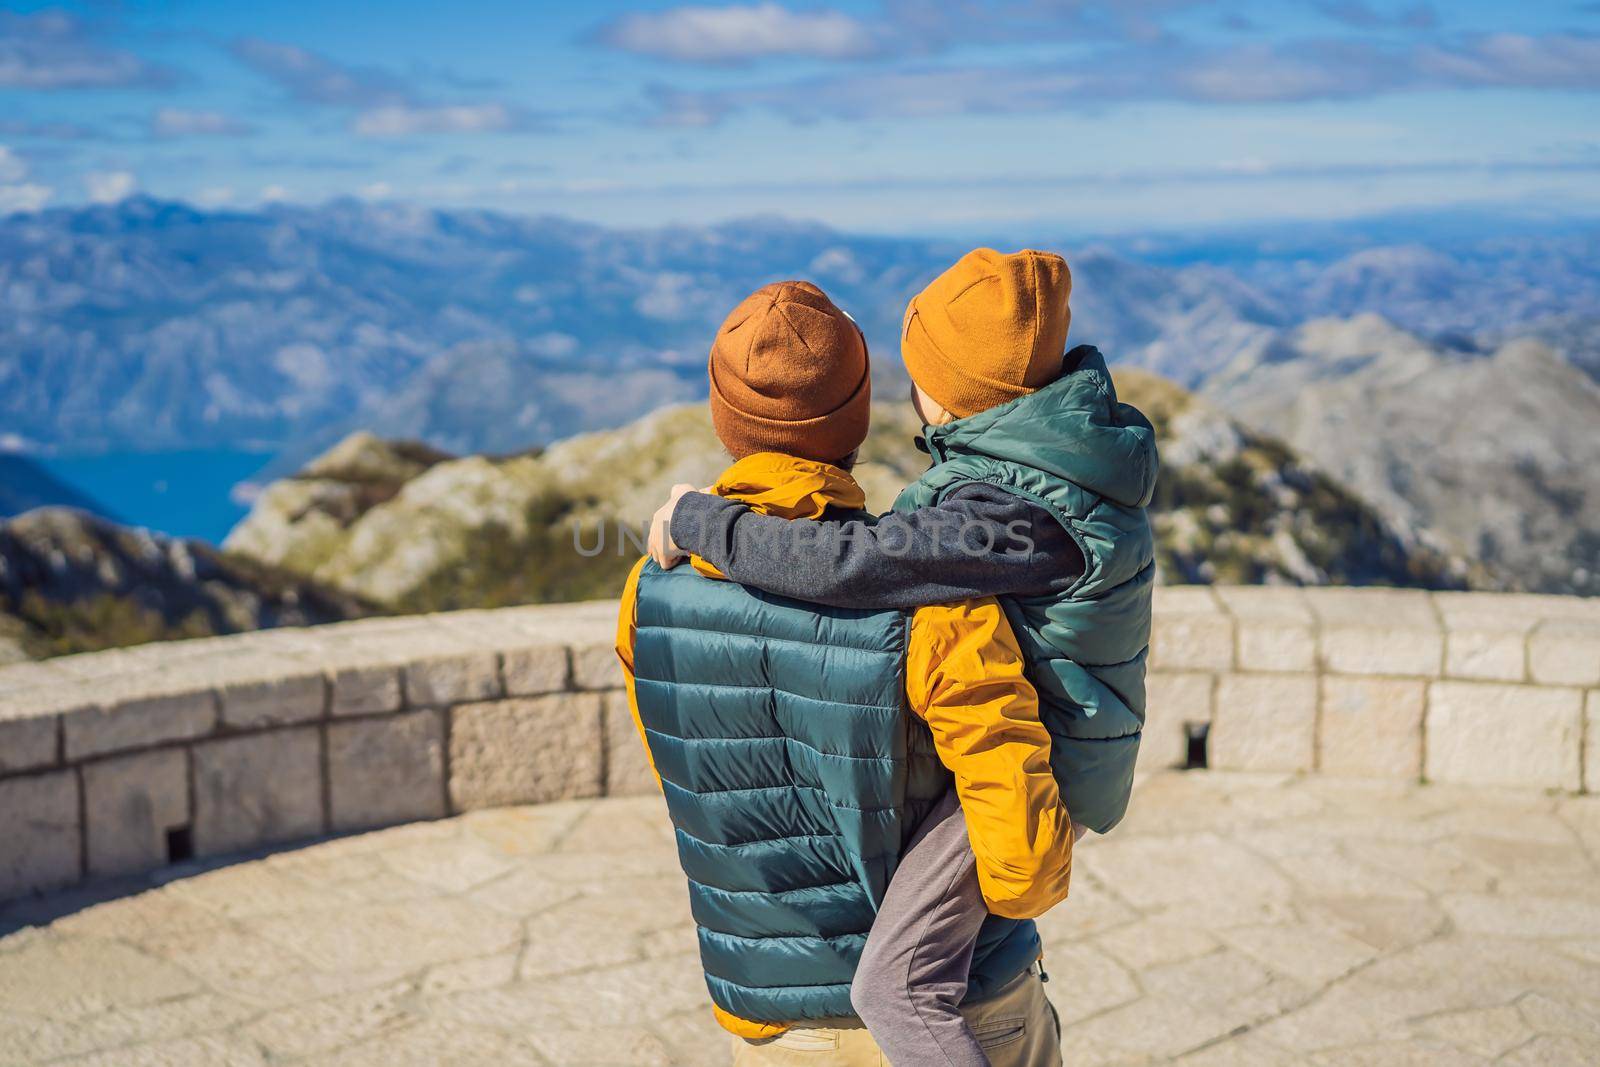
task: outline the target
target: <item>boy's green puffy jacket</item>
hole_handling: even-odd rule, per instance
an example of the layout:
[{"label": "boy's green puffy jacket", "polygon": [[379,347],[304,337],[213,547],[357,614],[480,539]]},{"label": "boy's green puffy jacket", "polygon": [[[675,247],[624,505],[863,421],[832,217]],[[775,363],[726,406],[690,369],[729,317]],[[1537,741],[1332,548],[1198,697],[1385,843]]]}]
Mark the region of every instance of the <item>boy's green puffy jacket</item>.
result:
[{"label": "boy's green puffy jacket", "polygon": [[894,508],[906,511],[933,504],[958,487],[976,481],[990,482],[1031,499],[1049,511],[1077,541],[1085,560],[1085,573],[1071,588],[1053,595],[1000,597],[1028,661],[1028,676],[1039,692],[1042,718],[1052,738],[1052,765],[1071,818],[1102,834],[1116,824],[1126,812],[1145,709],[1145,669],[1150,632],[1155,547],[1146,512],[1157,479],[1158,459],[1152,424],[1135,408],[1118,402],[1103,356],[1092,346],[1080,346],[1068,353],[1061,378],[1020,399],[927,431],[925,440],[934,466],[900,495]]}]

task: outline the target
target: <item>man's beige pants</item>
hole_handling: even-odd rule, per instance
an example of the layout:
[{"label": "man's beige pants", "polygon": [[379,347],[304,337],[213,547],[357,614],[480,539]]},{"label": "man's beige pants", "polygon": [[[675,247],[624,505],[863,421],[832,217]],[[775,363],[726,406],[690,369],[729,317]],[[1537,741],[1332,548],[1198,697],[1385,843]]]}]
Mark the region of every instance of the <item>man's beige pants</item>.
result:
[{"label": "man's beige pants", "polygon": [[[993,1067],[1061,1067],[1059,1022],[1046,996],[1036,967],[1012,982],[995,995],[961,1009]],[[733,1038],[733,1067],[888,1067],[888,1063],[866,1029],[852,1020],[835,1027],[820,1025],[792,1028],[778,1037],[759,1041]],[[897,1067],[921,1067],[925,1065],[893,1065]]]}]

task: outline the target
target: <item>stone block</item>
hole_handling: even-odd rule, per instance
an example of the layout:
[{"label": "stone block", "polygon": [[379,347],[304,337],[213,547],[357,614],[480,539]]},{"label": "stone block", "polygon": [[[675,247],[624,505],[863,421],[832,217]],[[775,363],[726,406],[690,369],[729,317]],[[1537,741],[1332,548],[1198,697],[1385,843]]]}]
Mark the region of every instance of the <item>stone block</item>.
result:
[{"label": "stone block", "polygon": [[1264,771],[1305,771],[1313,767],[1317,702],[1317,677],[1309,674],[1232,674],[1219,677],[1208,747],[1208,766],[1218,769]]},{"label": "stone block", "polygon": [[659,792],[660,787],[651,768],[648,755],[634,720],[624,691],[615,691],[603,694],[605,743],[605,796],[649,795]]},{"label": "stone block", "polygon": [[1430,594],[1444,627],[1448,630],[1502,630],[1525,635],[1545,616],[1547,597],[1500,593],[1441,591]]},{"label": "stone block", "polygon": [[184,750],[173,748],[119,757],[91,763],[83,768],[88,868],[89,876],[102,877],[146,871],[165,865],[169,861],[167,833],[190,825],[188,758]]},{"label": "stone block", "polygon": [[255,729],[309,721],[321,718],[327,706],[327,682],[319,671],[302,671],[247,678],[223,683],[219,687],[222,724],[235,729]]},{"label": "stone block", "polygon": [[1581,782],[1580,752],[1584,695],[1580,690],[1470,682],[1440,681],[1429,686],[1426,726],[1425,776],[1433,781],[1467,784],[1521,786],[1577,791]]},{"label": "stone block", "polygon": [[1444,639],[1442,631],[1436,628],[1384,625],[1382,615],[1376,615],[1369,623],[1325,625],[1320,634],[1320,656],[1325,669],[1334,673],[1380,675],[1398,675],[1431,678],[1438,677],[1442,668]]},{"label": "stone block", "polygon": [[1483,628],[1453,628],[1447,632],[1445,672],[1447,677],[1477,680],[1504,681],[1522,681],[1526,675],[1525,632],[1512,629]]},{"label": "stone block", "polygon": [[[150,645],[132,649],[119,649],[60,657],[52,661],[53,665],[63,673],[79,681],[94,681],[114,678],[128,680],[140,675],[153,676],[159,674],[168,667],[173,657],[169,649],[180,642],[155,642]],[[159,653],[150,651],[159,648]]]},{"label": "stone block", "polygon": [[1156,613],[1183,614],[1204,614],[1217,612],[1222,610],[1215,587],[1207,585],[1159,585],[1153,588],[1153,603]]},{"label": "stone block", "polygon": [[420,659],[407,665],[404,672],[406,701],[410,707],[441,707],[453,704],[480,701],[499,696],[501,691],[497,658],[493,652],[460,652],[455,654]]},{"label": "stone block", "polygon": [[1213,675],[1203,673],[1158,671],[1148,675],[1147,683],[1146,719],[1139,750],[1139,768],[1143,770],[1186,766],[1188,758],[1188,725],[1195,723],[1209,723],[1212,718]]},{"label": "stone block", "polygon": [[56,763],[59,749],[60,717],[56,715],[33,715],[15,718],[5,718],[6,708],[0,707],[0,776],[52,766]]},{"label": "stone block", "polygon": [[440,817],[445,813],[444,788],[444,735],[442,710],[427,709],[374,719],[332,724],[328,727],[328,763],[331,828],[337,831],[357,830]]},{"label": "stone block", "polygon": [[1546,619],[1590,622],[1600,624],[1600,602],[1593,598],[1564,595],[1488,592],[1470,593],[1450,591],[1431,594],[1447,627],[1486,625],[1485,620],[1493,620],[1494,626],[1528,632],[1538,623]]},{"label": "stone block", "polygon": [[1323,625],[1360,625],[1381,624],[1405,628],[1438,628],[1439,619],[1431,594],[1424,591],[1376,587],[1357,588],[1330,587],[1305,589],[1306,602]]},{"label": "stone block", "polygon": [[58,888],[81,879],[81,825],[77,776],[74,771],[66,770],[44,774],[0,780],[0,869],[0,900]]},{"label": "stone block", "polygon": [[562,691],[567,688],[570,674],[568,648],[564,645],[542,644],[507,650],[502,655],[502,674],[508,696],[532,696]]},{"label": "stone block", "polygon": [[1566,621],[1549,621],[1539,625],[1530,638],[1528,644],[1530,675],[1533,681],[1540,684],[1589,686],[1600,685],[1600,624]]},{"label": "stone block", "polygon": [[1346,677],[1329,675],[1321,678],[1321,707],[1319,725],[1319,770],[1331,774],[1416,780],[1422,772],[1422,732],[1427,683],[1420,679]]},{"label": "stone block", "polygon": [[215,729],[218,717],[216,695],[208,688],[193,689],[176,688],[165,693],[141,693],[136,690],[119,699],[111,699],[100,705],[67,712],[62,719],[65,755],[68,762],[75,762],[89,757],[203,737]]},{"label": "stone block", "polygon": [[1323,588],[1305,590],[1306,600],[1320,624],[1319,655],[1324,669],[1339,673],[1439,677],[1443,663],[1444,638],[1431,595],[1423,591],[1380,588]]},{"label": "stone block", "polygon": [[1248,619],[1266,621],[1297,622],[1310,625],[1315,619],[1306,601],[1304,591],[1296,587],[1248,586],[1218,585],[1211,589],[1226,610],[1240,620]]},{"label": "stone block", "polygon": [[197,854],[209,855],[309,837],[324,832],[322,785],[322,741],[320,727],[305,726],[200,743],[193,747],[195,788],[194,843]]},{"label": "stone block", "polygon": [[370,665],[338,668],[332,674],[330,710],[334,717],[367,714],[378,714],[396,711],[402,706],[402,691],[401,670],[398,665]]},{"label": "stone block", "polygon": [[1600,689],[1590,691],[1587,695],[1584,737],[1585,741],[1583,787],[1587,793],[1600,793]]},{"label": "stone block", "polygon": [[452,710],[449,737],[451,802],[455,811],[511,804],[536,803],[599,795],[603,785],[602,695],[564,693],[532,698],[519,698],[457,706]]},{"label": "stone block", "polygon": [[575,646],[607,644],[614,640],[617,622],[617,606],[614,600],[571,604],[560,604],[504,609],[497,614],[521,634],[521,643],[549,644]]},{"label": "stone block", "polygon": [[1153,620],[1150,657],[1151,668],[1162,670],[1231,670],[1234,665],[1234,619],[1219,609],[1206,593],[1204,598],[1189,595],[1197,590],[1158,590]]},{"label": "stone block", "polygon": [[72,675],[59,669],[50,662],[23,661],[10,664],[0,664],[0,698],[6,698],[26,690],[70,683]]},{"label": "stone block", "polygon": [[1288,621],[1253,620],[1239,620],[1237,624],[1238,663],[1240,670],[1256,672],[1308,672],[1316,669],[1317,645],[1315,631],[1311,625]]},{"label": "stone block", "polygon": [[620,663],[613,642],[607,641],[574,646],[571,650],[573,688],[581,690],[602,690],[624,687],[624,680]]}]

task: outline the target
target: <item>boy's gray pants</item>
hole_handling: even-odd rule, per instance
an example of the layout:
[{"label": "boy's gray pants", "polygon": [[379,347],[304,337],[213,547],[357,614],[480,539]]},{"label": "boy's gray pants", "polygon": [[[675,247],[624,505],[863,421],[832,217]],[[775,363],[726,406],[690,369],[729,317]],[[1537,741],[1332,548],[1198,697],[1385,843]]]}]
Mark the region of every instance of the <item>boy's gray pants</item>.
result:
[{"label": "boy's gray pants", "polygon": [[[967,989],[971,959],[978,933],[988,913],[981,894],[964,817],[953,790],[940,801],[919,826],[892,879],[869,936],[851,989],[851,1002],[891,1065],[903,1067],[990,1067],[985,1048],[997,1035],[975,1034],[958,1009]],[[1052,1034],[1028,1034],[1039,1048],[1036,1067],[1060,1065],[1059,1026],[1051,1019]]]}]

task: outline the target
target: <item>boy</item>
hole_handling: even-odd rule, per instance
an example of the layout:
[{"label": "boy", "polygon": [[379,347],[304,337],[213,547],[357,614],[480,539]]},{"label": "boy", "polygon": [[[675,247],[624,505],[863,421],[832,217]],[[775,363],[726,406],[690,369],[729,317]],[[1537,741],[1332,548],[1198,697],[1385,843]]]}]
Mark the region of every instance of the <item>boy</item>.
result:
[{"label": "boy", "polygon": [[[1073,836],[1049,762],[1051,745],[1012,625],[993,598],[961,600],[904,611],[838,609],[751,592],[697,559],[695,568],[668,572],[640,561],[623,592],[617,643],[633,712],[674,823],[716,1017],[734,1036],[736,1065],[781,1064],[825,1048],[835,1067],[880,1063],[879,1050],[853,1016],[851,993],[861,951],[885,913],[920,917],[924,957],[942,972],[919,975],[914,988],[934,998],[936,1033],[968,1041],[958,1063],[1007,1067],[1059,1067],[1059,1031],[1040,982],[1038,934],[1030,920],[1067,895]],[[868,429],[870,384],[865,344],[854,324],[815,286],[793,281],[762,288],[741,303],[719,329],[709,363],[713,424],[735,462],[718,480],[713,492],[763,515],[809,523],[860,516],[865,497],[847,472]],[[909,1052],[898,1063],[929,1062]]]},{"label": "boy", "polygon": [[[909,302],[901,344],[933,466],[896,501],[896,512],[878,519],[824,524],[825,537],[786,537],[786,524],[727,501],[677,489],[651,536],[661,562],[690,551],[741,584],[846,608],[903,608],[959,597],[998,595],[1023,649],[1051,740],[1051,767],[1074,823],[1104,834],[1125,814],[1143,719],[1145,662],[1150,628],[1154,546],[1146,514],[1159,465],[1151,425],[1138,411],[1118,402],[1104,359],[1089,345],[1063,353],[1070,320],[1070,273],[1060,256],[1028,250],[1010,256],[981,248],[964,257]],[[941,1046],[920,1042],[929,1004],[907,976],[907,962],[918,958],[914,917],[896,911],[896,882],[869,939],[858,976],[856,1007],[896,1063],[943,1062]]]}]

